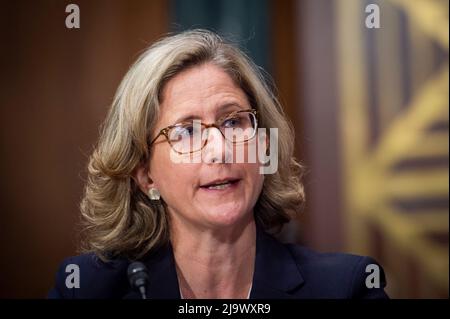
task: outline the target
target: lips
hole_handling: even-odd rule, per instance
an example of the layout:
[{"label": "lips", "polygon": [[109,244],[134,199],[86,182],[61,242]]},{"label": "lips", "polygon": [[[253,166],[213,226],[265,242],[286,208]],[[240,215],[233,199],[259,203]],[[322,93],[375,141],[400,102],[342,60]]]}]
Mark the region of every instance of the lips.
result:
[{"label": "lips", "polygon": [[239,179],[235,178],[224,178],[226,179],[215,180],[211,182],[209,182],[200,186],[202,188],[212,190],[221,190],[226,189],[237,184],[239,181]]}]

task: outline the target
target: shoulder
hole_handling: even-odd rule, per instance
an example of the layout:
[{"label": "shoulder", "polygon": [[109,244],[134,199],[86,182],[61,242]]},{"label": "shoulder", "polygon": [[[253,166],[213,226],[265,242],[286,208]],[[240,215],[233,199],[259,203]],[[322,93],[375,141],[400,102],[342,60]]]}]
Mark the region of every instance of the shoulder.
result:
[{"label": "shoulder", "polygon": [[93,253],[89,253],[67,258],[61,263],[56,274],[55,285],[48,295],[49,298],[80,298],[84,299],[97,298],[118,298],[127,287],[126,276],[126,272],[128,263],[126,259],[115,259],[108,262],[102,261],[98,256]]},{"label": "shoulder", "polygon": [[305,281],[304,291],[308,291],[310,295],[314,297],[335,298],[387,298],[384,288],[386,285],[385,275],[382,267],[372,257],[341,253],[321,253],[299,245],[289,244],[283,245],[289,250],[297,266]]},{"label": "shoulder", "polygon": [[370,259],[370,257],[356,255],[343,253],[322,253],[300,245],[290,244],[283,244],[291,253],[297,264],[305,271],[314,268],[318,270],[326,270],[336,272],[343,272],[352,267],[354,267],[363,262],[366,258]]}]

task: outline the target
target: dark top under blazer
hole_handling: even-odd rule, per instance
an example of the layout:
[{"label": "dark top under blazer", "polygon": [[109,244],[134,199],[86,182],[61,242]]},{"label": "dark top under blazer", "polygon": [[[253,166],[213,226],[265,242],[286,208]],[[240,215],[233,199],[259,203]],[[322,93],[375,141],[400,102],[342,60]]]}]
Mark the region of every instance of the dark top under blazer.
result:
[{"label": "dark top under blazer", "polygon": [[[380,288],[367,288],[365,282],[368,275],[365,270],[367,265],[376,263],[372,258],[340,253],[319,253],[297,245],[281,243],[257,226],[256,257],[253,281],[250,299],[282,299],[305,298],[309,299],[324,298],[389,298],[384,291],[385,283],[384,272],[380,266]],[[85,254],[66,259],[61,265],[56,277],[56,286],[49,292],[48,298],[68,298],[97,299],[114,298],[118,299],[140,298],[139,294],[130,287],[127,277],[127,268],[130,262],[125,259],[117,259],[107,263],[103,262],[93,254]],[[169,244],[143,259],[149,271],[150,278],[147,290],[147,297],[151,299],[180,299],[180,294],[172,248]],[[65,282],[68,275],[65,271],[67,264],[78,264],[80,271],[80,287],[70,289],[66,287]]]}]

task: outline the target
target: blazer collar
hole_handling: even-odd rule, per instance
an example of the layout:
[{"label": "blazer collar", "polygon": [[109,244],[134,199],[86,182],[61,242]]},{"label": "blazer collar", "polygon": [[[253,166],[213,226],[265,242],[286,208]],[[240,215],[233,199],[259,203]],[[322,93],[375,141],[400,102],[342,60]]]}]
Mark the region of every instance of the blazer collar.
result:
[{"label": "blazer collar", "polygon": [[[261,227],[257,227],[256,250],[255,266],[251,293],[250,299],[286,299],[293,298],[292,293],[301,286],[304,282],[298,267],[293,257],[290,252],[286,247],[264,231]],[[150,299],[181,299],[173,252],[171,244],[167,244],[143,260],[147,267],[149,272],[149,283],[147,287],[147,297]],[[130,289],[125,293],[124,298],[129,299],[141,298],[138,293]]]}]

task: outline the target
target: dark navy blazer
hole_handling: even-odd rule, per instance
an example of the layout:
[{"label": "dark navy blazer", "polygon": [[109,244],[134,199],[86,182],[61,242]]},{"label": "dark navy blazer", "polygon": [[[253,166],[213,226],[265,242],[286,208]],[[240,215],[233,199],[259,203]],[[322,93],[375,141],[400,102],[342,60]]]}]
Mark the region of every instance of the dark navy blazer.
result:
[{"label": "dark navy blazer", "polygon": [[[282,299],[305,298],[309,299],[324,298],[340,299],[345,298],[389,298],[383,289],[386,284],[383,270],[380,266],[380,288],[366,288],[366,278],[370,273],[366,271],[366,265],[377,263],[369,257],[338,253],[319,253],[298,245],[288,244],[282,244],[257,226],[256,257],[253,281],[250,299]],[[112,298],[119,299],[140,298],[139,294],[130,287],[127,277],[127,268],[130,262],[125,259],[117,259],[106,263],[102,261],[93,254],[85,254],[66,259],[61,265],[56,277],[56,286],[49,292],[48,298],[68,298],[97,299]],[[179,299],[180,295],[172,248],[169,244],[141,260],[145,263],[149,271],[150,278],[147,290],[147,297],[151,299]],[[75,264],[79,266],[80,272],[80,288],[67,288],[65,284],[66,279],[69,274],[65,272],[67,264]]]}]

